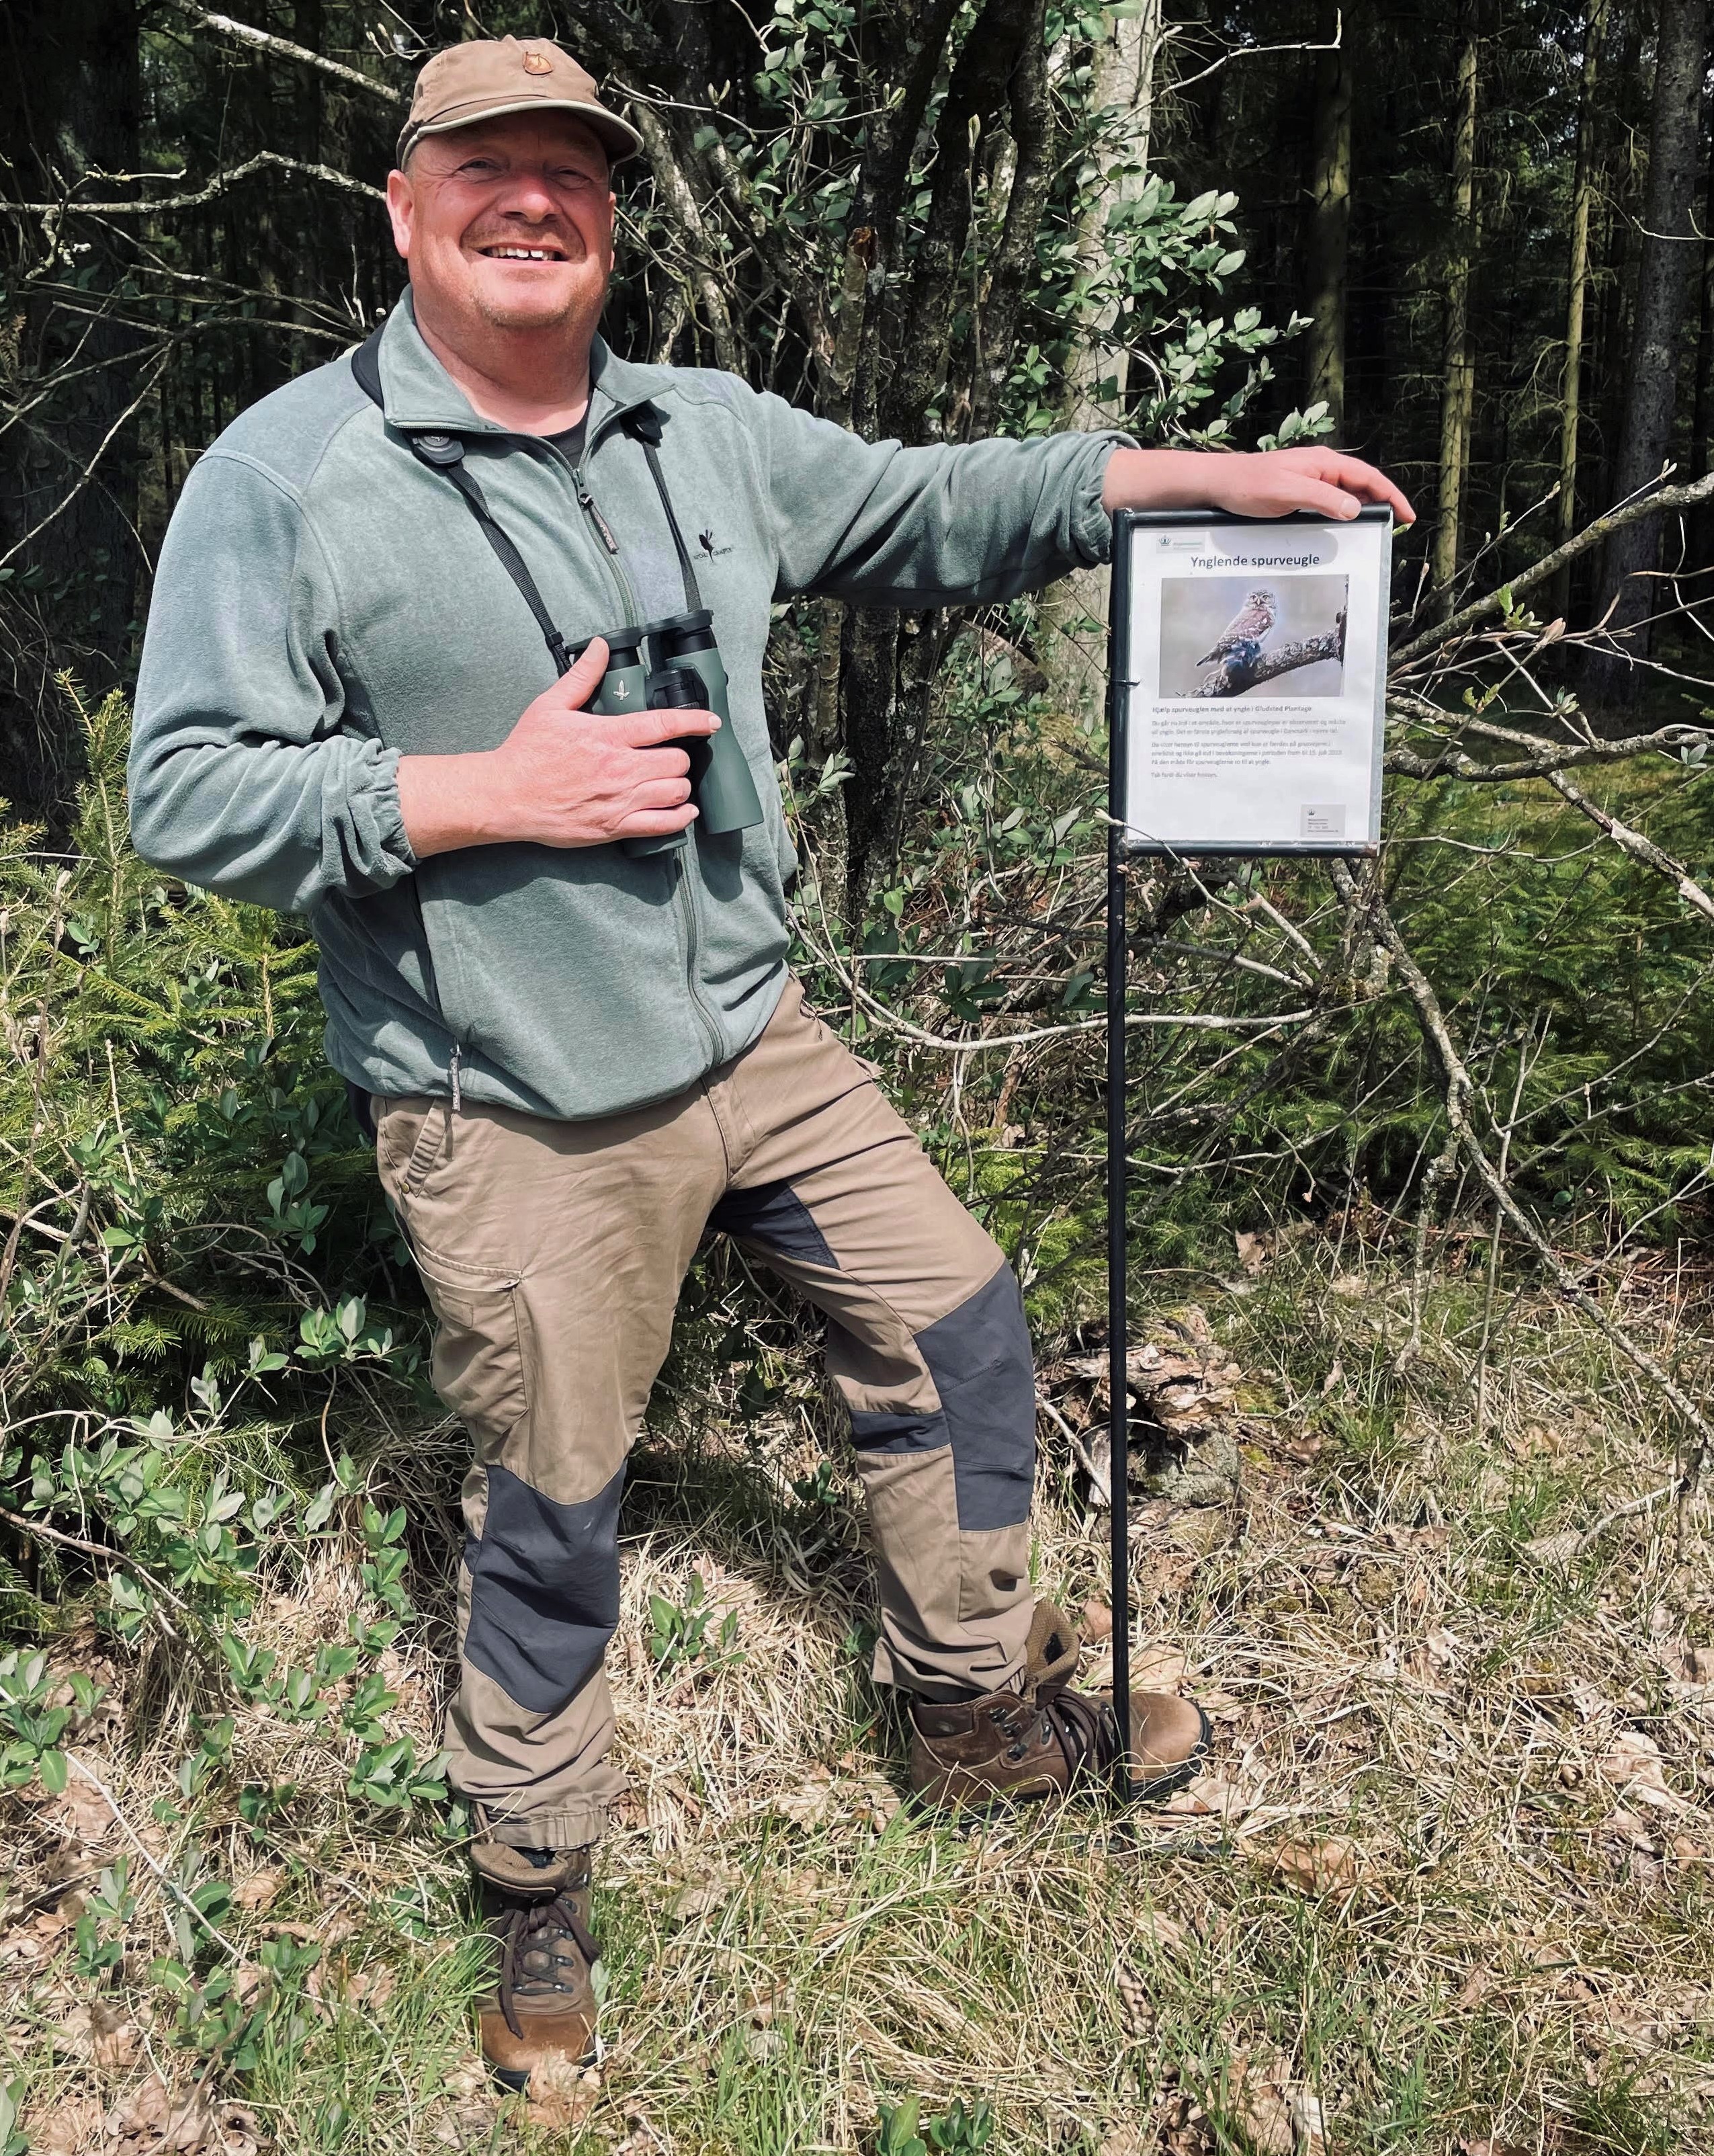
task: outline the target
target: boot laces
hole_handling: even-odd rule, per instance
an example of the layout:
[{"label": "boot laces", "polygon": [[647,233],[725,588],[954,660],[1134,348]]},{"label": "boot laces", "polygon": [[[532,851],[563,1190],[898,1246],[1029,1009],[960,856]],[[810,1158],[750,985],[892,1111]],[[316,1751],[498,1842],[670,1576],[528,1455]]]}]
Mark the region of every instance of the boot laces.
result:
[{"label": "boot laces", "polygon": [[495,1928],[501,1949],[497,1989],[499,2006],[511,2033],[521,2042],[523,2036],[514,2003],[516,1994],[571,1994],[577,1989],[588,1969],[599,1958],[599,1947],[582,1918],[569,1890],[562,1890],[548,1900],[516,1904],[497,1920]]},{"label": "boot laces", "polygon": [[1110,1702],[1060,1686],[1039,1690],[1034,1703],[1038,1714],[1039,1741],[1056,1743],[1065,1762],[1068,1780],[1101,1774],[1112,1764],[1118,1750],[1116,1722]]}]

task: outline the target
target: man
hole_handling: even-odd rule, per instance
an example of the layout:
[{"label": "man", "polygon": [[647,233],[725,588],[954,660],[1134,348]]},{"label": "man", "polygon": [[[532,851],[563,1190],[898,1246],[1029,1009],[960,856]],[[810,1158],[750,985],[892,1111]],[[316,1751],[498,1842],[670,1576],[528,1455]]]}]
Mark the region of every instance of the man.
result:
[{"label": "man", "polygon": [[[136,843],[154,863],[233,897],[307,913],[320,944],[330,1059],[373,1105],[380,1175],[412,1242],[437,1318],[434,1382],[472,1434],[450,1772],[480,1823],[473,1854],[500,1951],[482,2036],[495,2069],[516,2085],[546,2054],[585,2055],[593,2032],[588,1853],[619,1790],[602,1656],[617,1619],[618,1495],[685,1272],[707,1226],[739,1237],[829,1314],[828,1366],[847,1404],[880,1562],[879,1678],[910,1695],[912,1783],[932,1801],[1049,1794],[1112,1765],[1111,1703],[1069,1689],[1076,1640],[1028,1589],[1035,1395],[1019,1291],[1001,1254],[942,1182],[862,1065],[807,1011],[786,968],[785,886],[794,868],[767,747],[760,679],[772,601],[796,591],[917,607],[1007,598],[1105,557],[1116,508],[1214,504],[1254,513],[1409,506],[1376,471],[1325,450],[1220,458],[1132,448],[1116,434],[911,449],[866,443],[720,373],[624,363],[596,335],[613,259],[609,165],[639,139],[558,46],[506,38],[442,52],[421,73],[387,199],[411,290],[372,345],[272,394],[228,429],[194,469],[162,552],[138,694],[131,792]],[[684,741],[715,732],[709,711],[588,712],[609,649],[600,636],[556,679],[564,644],[684,609],[709,607],[762,822],[740,832],[698,831]],[[1134,1702],[1137,1773],[1163,1790],[1192,1770],[1206,1727],[1193,1705],[1142,1694]],[[688,570],[679,525],[716,538]]]}]

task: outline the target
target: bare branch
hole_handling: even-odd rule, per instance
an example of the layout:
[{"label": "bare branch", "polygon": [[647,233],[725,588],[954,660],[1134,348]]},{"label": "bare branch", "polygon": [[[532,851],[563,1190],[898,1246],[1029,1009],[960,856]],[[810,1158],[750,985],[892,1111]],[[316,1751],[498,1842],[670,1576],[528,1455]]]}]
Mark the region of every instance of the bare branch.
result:
[{"label": "bare branch", "polygon": [[1623,851],[1672,882],[1682,901],[1710,920],[1714,920],[1714,902],[1685,866],[1660,849],[1650,839],[1599,806],[1571,782],[1556,772],[1547,774],[1548,783],[1573,807],[1604,832]]},{"label": "bare branch", "polygon": [[192,192],[151,198],[139,198],[126,201],[85,202],[70,196],[58,203],[0,202],[0,209],[56,218],[73,213],[114,217],[143,217],[203,206],[259,169],[273,168],[310,177],[331,186],[382,203],[386,200],[384,192],[331,167],[270,151],[259,152],[237,166],[213,176],[202,187]]},{"label": "bare branch", "polygon": [[1449,775],[1473,783],[1542,777],[1582,763],[1619,761],[1647,753],[1670,754],[1714,741],[1714,730],[1677,723],[1645,734],[1605,741],[1592,737],[1563,742],[1458,711],[1450,711],[1406,692],[1388,692],[1388,707],[1398,715],[1420,723],[1531,750],[1529,757],[1484,765],[1455,747],[1429,757],[1404,748],[1388,750],[1383,764],[1386,772],[1425,780]]},{"label": "bare branch", "polygon": [[1471,602],[1392,655],[1392,666],[1399,668],[1424,654],[1446,646],[1475,623],[1506,611],[1510,603],[1523,593],[1554,578],[1563,567],[1619,530],[1664,510],[1691,508],[1714,500],[1714,473],[1691,483],[1655,489],[1595,518],[1570,540],[1482,598]]},{"label": "bare branch", "polygon": [[1247,664],[1229,657],[1220,660],[1191,694],[1197,698],[1224,698],[1239,696],[1252,687],[1289,672],[1329,660],[1343,660],[1346,623],[1342,611],[1336,629],[1316,637],[1295,639],[1270,652],[1261,653]]},{"label": "bare branch", "polygon": [[349,66],[317,54],[306,48],[223,14],[208,12],[192,3],[192,0],[172,0],[177,12],[212,32],[239,44],[306,66],[397,107],[408,110],[410,100],[408,94]]}]

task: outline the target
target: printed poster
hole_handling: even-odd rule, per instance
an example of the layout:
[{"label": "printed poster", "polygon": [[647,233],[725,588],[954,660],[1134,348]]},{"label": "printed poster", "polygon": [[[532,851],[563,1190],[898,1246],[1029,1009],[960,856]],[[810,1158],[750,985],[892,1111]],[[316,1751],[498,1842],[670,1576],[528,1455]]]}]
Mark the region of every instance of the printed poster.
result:
[{"label": "printed poster", "polygon": [[1378,843],[1392,521],[1386,511],[1368,511],[1349,524],[1301,516],[1255,523],[1211,514],[1140,512],[1118,519],[1114,639],[1125,745],[1126,846],[1137,851],[1365,853]]}]

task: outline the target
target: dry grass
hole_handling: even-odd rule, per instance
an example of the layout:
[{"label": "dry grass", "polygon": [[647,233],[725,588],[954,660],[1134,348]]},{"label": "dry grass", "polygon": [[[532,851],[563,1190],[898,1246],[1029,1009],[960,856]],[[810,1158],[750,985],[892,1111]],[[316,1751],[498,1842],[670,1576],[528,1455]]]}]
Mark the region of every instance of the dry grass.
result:
[{"label": "dry grass", "polygon": [[[880,2104],[921,2091],[926,2119],[957,2096],[994,2102],[1000,2152],[1640,2151],[1714,2146],[1714,1599],[1705,1545],[1655,1514],[1620,1524],[1567,1566],[1539,1545],[1662,1481],[1668,1458],[1650,1404],[1575,1320],[1545,1300],[1509,1307],[1478,1434],[1469,1371],[1481,1312],[1457,1281],[1434,1290],[1423,1357],[1393,1377],[1408,1287],[1354,1255],[1297,1244],[1256,1278],[1208,1286],[1203,1304],[1245,1374],[1250,1435],[1242,1507],[1214,1513],[1145,1506],[1137,1532],[1138,1644],[1170,1677],[1179,1651],[1218,1732],[1211,1772],[1167,1812],[1116,1820],[1095,1805],[953,1829],[898,1807],[899,1722],[866,1682],[867,1572],[841,1469],[826,1503],[792,1492],[817,1459],[803,1427],[755,1446],[658,1443],[637,1466],[613,1678],[635,1792],[603,1851],[598,1917],[609,1948],[601,2071],[502,2109],[486,2090],[470,2049],[468,1915],[456,1844],[359,1815],[343,1795],[348,1746],[241,1715],[229,1772],[187,1799],[176,1782],[196,1712],[231,1706],[167,1654],[104,1672],[116,1700],[75,1742],[155,1861],[186,1891],[215,1876],[237,1889],[218,1922],[253,1990],[269,1936],[322,1944],[313,1994],[274,2017],[254,2071],[212,2079],[198,2110],[169,1999],[149,1972],[172,1898],[134,1855],[140,1900],[116,1982],[78,1975],[72,1960],[79,1895],[128,1836],[90,1785],[11,1799],[0,1962],[9,1991],[5,2042],[38,2150],[452,2149],[536,2133],[562,2146],[783,2153],[868,2146]],[[1038,1588],[1074,1608],[1105,1596],[1101,1531],[1055,1466],[1039,1522]],[[646,1651],[650,1594],[683,1603],[694,1571],[737,1624],[736,1660],[660,1670]],[[257,1611],[253,1635],[303,1645],[338,1632],[356,1591],[352,1572],[329,1565]],[[429,1732],[446,1621],[425,1552],[416,1590],[431,1614],[395,1664],[396,1725]],[[1695,1377],[1701,1335],[1656,1283],[1632,1282],[1629,1303]],[[237,1820],[242,1782],[299,1786],[259,1842]],[[409,1480],[448,1491],[454,1452],[446,1433],[413,1445]],[[90,1668],[93,1642],[70,1635],[59,1659]]]}]

